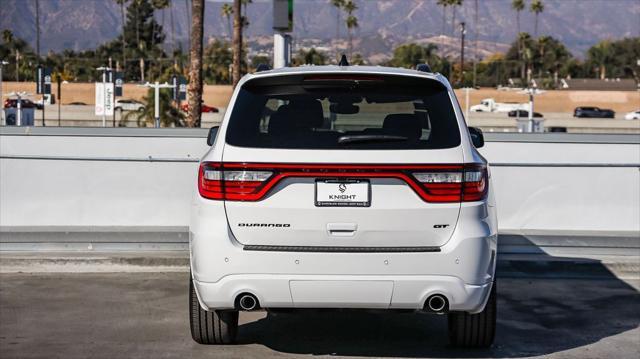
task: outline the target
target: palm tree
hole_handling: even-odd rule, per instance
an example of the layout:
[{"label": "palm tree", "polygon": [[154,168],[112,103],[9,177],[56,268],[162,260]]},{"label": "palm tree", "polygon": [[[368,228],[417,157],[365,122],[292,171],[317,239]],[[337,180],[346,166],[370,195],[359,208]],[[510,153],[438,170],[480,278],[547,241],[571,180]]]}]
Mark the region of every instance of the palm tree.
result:
[{"label": "palm tree", "polygon": [[227,24],[227,29],[229,37],[231,38],[232,27],[231,26],[231,16],[233,13],[233,8],[230,4],[226,3],[221,6],[221,8],[220,13],[222,17],[226,18]]},{"label": "palm tree", "polygon": [[[522,45],[520,41],[520,37],[519,34],[521,33],[520,22],[520,12],[524,10],[525,6],[524,0],[512,0],[512,7],[516,12],[517,31],[518,47],[518,60],[522,62]],[[524,64],[521,64],[521,78],[524,78],[525,74],[525,68]]]},{"label": "palm tree", "polygon": [[358,8],[354,1],[355,0],[347,0],[344,5],[344,10],[347,12],[346,25],[348,32],[349,49],[348,51],[350,59],[352,55],[353,45],[353,29],[359,26],[357,18],[353,14]]},{"label": "palm tree", "polygon": [[456,33],[455,32],[456,26],[456,11],[457,7],[462,6],[463,0],[449,0],[449,4],[452,8],[452,34]]},{"label": "palm tree", "polygon": [[525,4],[524,0],[512,0],[512,7],[516,12],[517,31],[518,35],[521,32],[520,27],[520,12],[525,9]]},{"label": "palm tree", "polygon": [[250,24],[249,20],[248,19],[248,4],[252,3],[254,1],[252,0],[241,0],[242,8],[241,18],[242,20],[242,25],[243,29],[249,26]]},{"label": "palm tree", "polygon": [[343,8],[345,4],[345,0],[331,0],[331,4],[336,8],[336,39],[339,39],[340,20],[342,8]]},{"label": "palm tree", "polygon": [[542,1],[543,0],[533,0],[531,4],[530,9],[535,15],[535,19],[534,36],[537,37],[538,33],[538,15],[544,11],[544,5]]},{"label": "palm tree", "polygon": [[242,35],[243,19],[241,15],[241,0],[234,0],[233,7],[234,20],[233,25],[233,38],[232,42],[233,52],[233,74],[232,79],[234,88],[240,80],[241,74],[242,41]]},{"label": "palm tree", "polygon": [[204,0],[192,0],[192,25],[191,34],[189,83],[188,87],[189,103],[189,109],[186,124],[189,127],[199,127],[201,114],[202,92],[203,83],[202,78],[203,35],[204,13]]},{"label": "palm tree", "polygon": [[441,6],[443,7],[442,14],[442,21],[441,42],[441,46],[444,51],[444,35],[446,27],[446,10],[450,3],[450,0],[437,0],[437,5]]},{"label": "palm tree", "polygon": [[125,12],[124,8],[127,1],[128,0],[116,0],[116,3],[120,5],[121,18],[122,36],[122,70],[125,75],[126,73],[126,56],[125,51],[126,47],[125,26]]}]

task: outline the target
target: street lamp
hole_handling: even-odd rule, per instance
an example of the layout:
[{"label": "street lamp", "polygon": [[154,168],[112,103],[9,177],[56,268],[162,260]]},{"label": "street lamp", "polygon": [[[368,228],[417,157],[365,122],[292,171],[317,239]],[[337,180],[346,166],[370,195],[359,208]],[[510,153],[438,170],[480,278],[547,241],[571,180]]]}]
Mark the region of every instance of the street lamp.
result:
[{"label": "street lamp", "polygon": [[168,84],[166,81],[164,84],[160,84],[157,80],[154,84],[147,82],[142,85],[137,85],[142,87],[153,88],[154,90],[154,118],[155,128],[160,128],[160,119],[159,98],[160,88],[174,88],[174,85]]},{"label": "street lamp", "polygon": [[[517,93],[529,95],[529,104],[528,119],[527,132],[538,132],[534,123],[534,96],[542,94],[547,91],[543,91],[538,89],[534,81],[532,81],[531,85],[527,88]],[[518,113],[519,115],[519,110]]]}]

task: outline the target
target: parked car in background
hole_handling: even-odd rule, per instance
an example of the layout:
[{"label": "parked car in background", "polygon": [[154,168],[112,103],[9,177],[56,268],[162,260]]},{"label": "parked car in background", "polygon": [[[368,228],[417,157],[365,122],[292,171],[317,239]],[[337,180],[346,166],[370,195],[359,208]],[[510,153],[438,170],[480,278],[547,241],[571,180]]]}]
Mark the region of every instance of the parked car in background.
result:
[{"label": "parked car in background", "polygon": [[[43,105],[32,101],[28,99],[21,99],[21,108],[35,108],[41,110],[43,107]],[[5,99],[4,104],[4,108],[17,108],[17,99],[13,98],[14,99]]]},{"label": "parked car in background", "polygon": [[[529,114],[529,111],[525,110],[512,110],[514,111],[509,111],[508,114],[509,117],[513,117],[528,118]],[[533,117],[540,118],[544,116],[541,113],[535,112],[533,113]]]},{"label": "parked car in background", "polygon": [[128,111],[140,111],[144,109],[145,105],[142,103],[138,101],[131,99],[117,99],[115,103],[115,110]]},{"label": "parked car in background", "polygon": [[574,117],[585,118],[615,118],[615,112],[610,109],[601,109],[597,107],[577,107],[574,111]]},{"label": "parked car in background", "polygon": [[[218,113],[219,109],[215,107],[206,105],[207,104],[202,103],[201,106],[201,113]],[[180,107],[182,111],[187,112],[189,111],[189,107],[188,102],[185,102],[185,103],[180,106],[182,107]]]},{"label": "parked car in background", "polygon": [[492,98],[482,99],[481,103],[470,107],[470,111],[475,112],[507,112],[520,109],[521,110],[526,110],[529,105],[524,103],[517,103],[513,102],[503,103],[497,102]]},{"label": "parked car in background", "polygon": [[638,110],[627,113],[624,117],[625,120],[640,120],[640,109]]}]

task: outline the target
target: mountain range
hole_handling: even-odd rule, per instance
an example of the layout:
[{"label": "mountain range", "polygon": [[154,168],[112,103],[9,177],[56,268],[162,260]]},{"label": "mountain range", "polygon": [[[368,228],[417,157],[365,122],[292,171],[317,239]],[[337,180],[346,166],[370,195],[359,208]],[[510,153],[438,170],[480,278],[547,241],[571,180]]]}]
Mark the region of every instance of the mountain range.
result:
[{"label": "mountain range", "polygon": [[[443,25],[443,11],[434,0],[356,0],[359,27],[354,31],[355,51],[370,54],[390,54],[393,46],[408,42],[432,42],[456,52],[460,21],[467,24],[467,41],[478,41],[481,55],[506,49],[516,36],[517,30],[516,16],[509,0],[465,0],[462,6],[456,10],[454,27],[452,20],[452,10],[448,8]],[[583,57],[587,49],[601,40],[640,36],[640,0],[544,0],[544,12],[539,15],[538,34],[552,36],[560,40],[578,57]],[[120,9],[114,0],[41,0],[40,4],[41,22],[41,49],[43,53],[65,49],[81,50],[90,49],[117,36],[120,32]],[[328,0],[294,0],[294,30],[291,34],[297,43],[307,43],[310,39],[319,44],[329,44],[337,39],[346,40],[347,34],[343,14],[338,18],[338,13]],[[9,29],[17,36],[27,40],[35,47],[35,0],[0,0],[0,30]],[[172,26],[176,45],[186,46],[190,21],[188,17],[190,0],[173,0],[171,8],[157,12],[156,19],[164,28],[169,42]],[[270,0],[254,0],[248,7],[249,28],[245,31],[249,39],[272,35],[272,5]],[[229,36],[229,25],[227,19],[221,15],[222,0],[207,0],[205,10],[205,36],[209,38]],[[526,9],[520,14],[521,31],[534,32],[534,15]]]}]

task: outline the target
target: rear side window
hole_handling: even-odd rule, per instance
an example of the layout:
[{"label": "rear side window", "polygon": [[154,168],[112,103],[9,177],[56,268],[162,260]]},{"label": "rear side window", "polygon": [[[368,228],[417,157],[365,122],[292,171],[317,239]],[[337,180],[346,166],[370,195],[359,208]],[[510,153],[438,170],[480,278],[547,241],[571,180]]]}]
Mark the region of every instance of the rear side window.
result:
[{"label": "rear side window", "polygon": [[446,88],[439,82],[427,79],[395,76],[336,75],[294,75],[252,80],[246,83],[240,91],[233,107],[225,141],[234,146],[260,148],[309,149],[439,149],[455,147],[460,144],[460,135],[453,107]]}]

